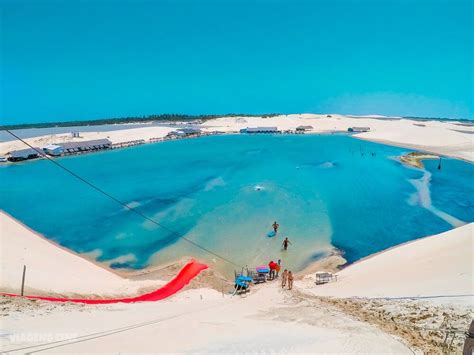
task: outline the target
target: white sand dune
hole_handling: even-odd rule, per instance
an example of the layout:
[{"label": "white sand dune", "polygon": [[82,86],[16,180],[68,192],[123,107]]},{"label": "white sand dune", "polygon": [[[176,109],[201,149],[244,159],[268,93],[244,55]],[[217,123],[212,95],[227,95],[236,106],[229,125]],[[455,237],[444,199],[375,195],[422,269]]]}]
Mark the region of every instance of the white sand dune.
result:
[{"label": "white sand dune", "polygon": [[0,292],[20,293],[23,269],[23,265],[27,266],[25,286],[25,294],[41,294],[98,295],[102,296],[135,295],[143,288],[158,288],[163,282],[155,280],[143,281],[132,281],[121,277],[87,260],[71,251],[52,243],[8,215],[0,210]]},{"label": "white sand dune", "polygon": [[474,307],[474,223],[470,223],[447,232],[406,243],[362,260],[344,269],[338,273],[338,281],[322,285],[315,286],[315,275],[307,275],[298,285],[301,290],[320,296],[385,298],[398,299],[421,299],[439,303],[462,304]]},{"label": "white sand dune", "polygon": [[[10,351],[28,346],[30,351],[45,350],[49,353],[168,353],[196,352],[201,353],[317,353],[327,352],[348,353],[360,352],[369,353],[412,353],[403,343],[372,326],[353,319],[334,309],[328,309],[303,301],[298,301],[291,296],[291,291],[283,290],[275,283],[261,286],[246,298],[226,296],[208,289],[196,289],[183,292],[170,299],[161,302],[137,304],[118,304],[99,307],[71,305],[50,312],[40,309],[23,307],[21,312],[5,319],[2,324],[4,336],[0,337],[0,347],[12,354],[25,352],[27,350]],[[39,344],[28,340],[28,334],[37,336]],[[63,340],[61,336],[75,338],[68,341],[48,344],[53,341]],[[49,340],[46,335],[57,336]]]}]

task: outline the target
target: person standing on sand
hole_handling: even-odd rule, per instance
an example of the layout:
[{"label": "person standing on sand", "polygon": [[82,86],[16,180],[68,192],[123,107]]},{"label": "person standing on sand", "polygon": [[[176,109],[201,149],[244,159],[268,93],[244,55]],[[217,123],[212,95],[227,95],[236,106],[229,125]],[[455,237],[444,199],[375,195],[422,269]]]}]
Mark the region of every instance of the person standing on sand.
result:
[{"label": "person standing on sand", "polygon": [[277,231],[279,227],[279,225],[275,220],[272,226],[275,234],[277,234]]},{"label": "person standing on sand", "polygon": [[289,271],[288,274],[288,289],[291,290],[293,285],[293,275],[291,271]]},{"label": "person standing on sand", "polygon": [[282,245],[285,251],[287,250],[289,244],[293,244],[288,240],[288,237],[286,237],[285,240],[284,240]]},{"label": "person standing on sand", "polygon": [[286,268],[282,274],[282,282],[281,284],[283,289],[286,285],[287,278],[288,276],[288,272]]},{"label": "person standing on sand", "polygon": [[281,259],[278,259],[278,261],[275,269],[276,271],[275,279],[276,278],[280,277],[279,276],[279,274],[281,267]]},{"label": "person standing on sand", "polygon": [[276,268],[278,264],[277,265],[274,261],[270,261],[269,266],[269,271],[270,269],[269,275],[269,279],[272,280],[275,278]]}]

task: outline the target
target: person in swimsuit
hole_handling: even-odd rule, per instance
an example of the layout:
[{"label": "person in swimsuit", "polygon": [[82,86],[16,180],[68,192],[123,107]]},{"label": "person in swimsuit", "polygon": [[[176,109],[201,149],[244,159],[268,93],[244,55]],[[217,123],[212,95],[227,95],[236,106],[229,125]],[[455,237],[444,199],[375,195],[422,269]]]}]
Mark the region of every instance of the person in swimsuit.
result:
[{"label": "person in swimsuit", "polygon": [[282,245],[285,251],[287,250],[289,244],[293,244],[288,240],[288,238],[287,236],[284,240]]},{"label": "person in swimsuit", "polygon": [[282,274],[282,279],[281,284],[283,289],[286,285],[287,278],[288,276],[288,272],[286,268]]},{"label": "person in swimsuit", "polygon": [[291,271],[289,271],[288,274],[288,289],[291,290],[293,285],[293,275]]},{"label": "person in swimsuit", "polygon": [[275,221],[272,226],[275,234],[276,234],[279,227],[279,224]]}]

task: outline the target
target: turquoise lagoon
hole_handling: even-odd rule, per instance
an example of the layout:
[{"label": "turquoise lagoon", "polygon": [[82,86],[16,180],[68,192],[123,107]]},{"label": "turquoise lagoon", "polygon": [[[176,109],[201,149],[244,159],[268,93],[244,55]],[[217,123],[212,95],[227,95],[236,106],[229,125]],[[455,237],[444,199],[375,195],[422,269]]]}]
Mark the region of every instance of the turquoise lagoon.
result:
[{"label": "turquoise lagoon", "polygon": [[[463,223],[474,221],[474,207],[473,164],[453,159],[443,159],[441,171],[437,169],[438,161],[425,161],[425,170],[403,166],[395,158],[408,150],[359,140],[345,135],[259,136],[229,135],[167,142],[80,156],[58,159],[62,164],[126,203],[197,243],[241,265],[253,266],[266,263],[271,259],[281,259],[286,267],[299,271],[313,261],[323,258],[337,249],[350,262],[410,240],[445,231]],[[192,256],[205,261],[229,275],[234,267],[203,251],[108,199],[47,161],[40,160],[2,166],[0,172],[3,187],[0,194],[1,208],[48,238],[79,253],[84,253],[117,269],[140,269],[173,261],[184,256]],[[276,238],[266,237],[275,219],[281,226]],[[281,250],[282,239],[287,235],[293,244],[286,253]]]}]

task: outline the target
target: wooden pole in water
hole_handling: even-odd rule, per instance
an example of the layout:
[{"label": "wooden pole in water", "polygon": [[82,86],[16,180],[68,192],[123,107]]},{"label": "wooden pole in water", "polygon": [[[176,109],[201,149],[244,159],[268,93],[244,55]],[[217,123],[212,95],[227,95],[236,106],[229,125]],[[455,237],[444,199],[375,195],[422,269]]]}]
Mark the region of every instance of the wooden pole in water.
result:
[{"label": "wooden pole in water", "polygon": [[24,287],[25,279],[26,269],[26,265],[24,265],[23,268],[22,281],[21,292],[21,296],[25,295],[24,294]]}]

